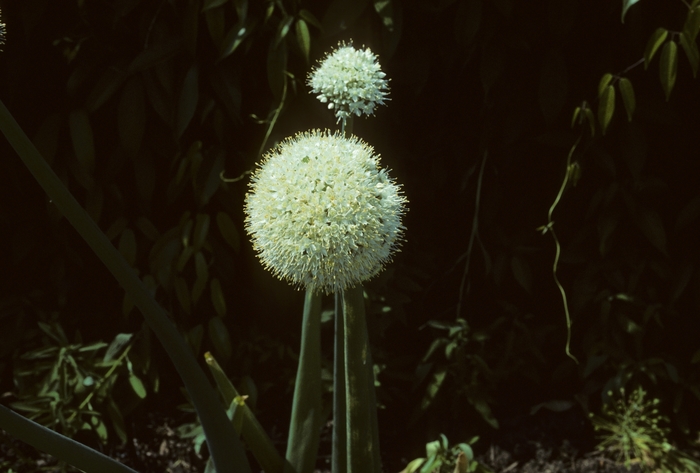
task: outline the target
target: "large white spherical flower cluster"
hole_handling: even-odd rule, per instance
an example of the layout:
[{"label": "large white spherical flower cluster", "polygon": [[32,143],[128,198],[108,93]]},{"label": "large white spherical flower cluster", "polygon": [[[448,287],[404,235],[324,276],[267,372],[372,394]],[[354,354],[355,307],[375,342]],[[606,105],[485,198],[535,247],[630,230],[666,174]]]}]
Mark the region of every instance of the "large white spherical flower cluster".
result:
[{"label": "large white spherical flower cluster", "polygon": [[268,154],[253,175],[245,206],[245,225],[263,265],[274,274],[299,286],[326,293],[342,291],[376,275],[390,259],[405,231],[401,223],[407,201],[400,188],[379,165],[379,157],[373,154],[373,148],[356,137],[348,138],[328,132],[312,131],[289,138]]},{"label": "large white spherical flower cluster", "polygon": [[334,109],[339,121],[344,120],[353,115],[372,114],[377,104],[384,104],[388,91],[388,82],[377,61],[376,55],[372,53],[370,49],[358,50],[350,46],[342,45],[319,63],[321,64],[309,74],[308,84],[322,103],[328,103],[328,109]]}]

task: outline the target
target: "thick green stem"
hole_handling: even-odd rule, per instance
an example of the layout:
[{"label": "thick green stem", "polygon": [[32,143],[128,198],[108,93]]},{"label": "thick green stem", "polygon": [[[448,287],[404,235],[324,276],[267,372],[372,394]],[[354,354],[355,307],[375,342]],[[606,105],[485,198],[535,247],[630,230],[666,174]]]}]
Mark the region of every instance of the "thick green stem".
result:
[{"label": "thick green stem", "polygon": [[321,295],[307,288],[305,298],[303,317],[300,355],[294,393],[292,412],[287,449],[286,458],[298,473],[313,473],[319,446],[321,425],[323,421],[321,390],[321,344],[320,337],[321,315]]},{"label": "thick green stem", "polygon": [[347,458],[347,473],[381,473],[381,466],[379,452],[377,417],[373,370],[366,324],[363,289],[361,285],[343,291],[345,367]]},{"label": "thick green stem", "polygon": [[331,473],[347,473],[347,453],[345,380],[344,319],[342,307],[342,296],[336,292],[335,296],[335,328],[334,361],[333,400],[333,421],[332,444],[332,454]]},{"label": "thick green stem", "polygon": [[79,204],[46,162],[1,101],[0,103],[0,128],[17,153],[56,206],[107,267],[137,306],[163,345],[179,373],[195,406],[205,432],[209,449],[218,473],[250,472],[250,468],[233,426],[227,417],[216,394],[203,371],[196,362],[189,348],[163,308],[158,305],[144,284],[126,261],[87,213]]},{"label": "thick green stem", "polygon": [[27,443],[53,456],[89,473],[136,473],[136,471],[97,451],[49,429],[26,418],[0,404],[0,426],[14,437]]}]

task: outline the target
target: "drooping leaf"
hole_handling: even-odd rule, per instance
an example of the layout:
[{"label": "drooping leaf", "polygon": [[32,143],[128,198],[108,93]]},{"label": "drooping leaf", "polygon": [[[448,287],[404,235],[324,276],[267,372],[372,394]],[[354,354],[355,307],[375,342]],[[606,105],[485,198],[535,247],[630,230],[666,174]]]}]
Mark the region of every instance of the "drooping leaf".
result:
[{"label": "drooping leaf", "polygon": [[604,135],[610,123],[614,113],[615,107],[615,88],[611,85],[606,86],[601,95],[599,100],[598,117],[598,121],[600,125],[602,134]]},{"label": "drooping leaf", "polygon": [[226,315],[226,303],[221,286],[221,284],[218,278],[213,278],[210,283],[211,299],[213,305],[218,316],[223,317]]},{"label": "drooping leaf", "polygon": [[645,70],[647,69],[652,59],[659,48],[663,43],[666,39],[668,35],[668,31],[664,28],[658,27],[654,32],[648,40],[644,55],[645,63]]},{"label": "drooping leaf", "polygon": [[625,18],[626,14],[630,7],[637,3],[640,0],[622,0],[622,5],[621,22],[624,23]]},{"label": "drooping leaf", "polygon": [[599,82],[598,89],[598,97],[600,98],[605,90],[612,80],[614,76],[610,73],[605,73],[601,78]]},{"label": "drooping leaf", "polygon": [[127,77],[127,73],[126,72],[109,67],[97,82],[86,99],[85,107],[88,112],[92,113],[102,106],[116,91]]},{"label": "drooping leaf", "polygon": [[627,113],[628,121],[632,121],[632,117],[634,113],[636,105],[636,102],[634,90],[630,80],[624,77],[619,79],[618,85],[624,106]]},{"label": "drooping leaf", "polygon": [[304,56],[306,62],[309,63],[310,47],[311,43],[309,29],[304,19],[301,18],[296,20],[295,29],[297,42]]},{"label": "drooping leaf", "polygon": [[287,47],[285,42],[282,42],[274,48],[272,42],[268,48],[267,65],[267,72],[268,82],[270,89],[278,100],[281,98],[284,85],[286,79],[285,74],[287,67],[288,54]]},{"label": "drooping leaf", "polygon": [[135,393],[139,398],[143,399],[146,397],[147,393],[144,385],[140,378],[132,372],[129,375],[129,381],[132,388]]},{"label": "drooping leaf", "polygon": [[700,53],[696,41],[692,40],[692,41],[686,36],[685,32],[681,32],[679,36],[680,43],[685,52],[692,69],[693,73],[693,77],[697,77],[698,67],[700,63]]},{"label": "drooping leaf", "polygon": [[174,286],[177,298],[182,308],[186,314],[191,314],[191,303],[192,303],[189,290],[185,281],[182,277],[176,277],[174,281]]},{"label": "drooping leaf", "polygon": [[232,346],[228,330],[220,317],[213,317],[209,320],[208,327],[208,332],[209,338],[214,346],[215,350],[227,361],[232,355]]},{"label": "drooping leaf", "polygon": [[197,105],[199,99],[198,80],[199,75],[197,66],[195,63],[186,74],[178,103],[176,123],[176,131],[177,137],[180,137],[187,127],[194,115]]},{"label": "drooping leaf", "polygon": [[285,16],[280,23],[278,27],[277,33],[275,37],[274,48],[277,48],[281,42],[285,39],[290,30],[291,26],[294,21],[294,17],[290,15],[291,16]]},{"label": "drooping leaf", "polygon": [[315,15],[308,10],[306,9],[300,9],[299,14],[300,18],[304,19],[307,23],[312,25],[321,30],[322,28],[321,22],[317,19]]},{"label": "drooping leaf", "polygon": [[696,6],[689,10],[688,15],[684,24],[683,31],[687,38],[689,42],[695,42],[695,41],[700,30],[700,6]]},{"label": "drooping leaf", "polygon": [[195,265],[196,277],[195,282],[192,288],[192,302],[196,303],[199,299],[208,281],[209,277],[208,265],[201,251],[198,251],[195,255]]},{"label": "drooping leaf", "polygon": [[677,44],[673,41],[668,41],[664,46],[661,52],[659,67],[660,81],[666,97],[667,102],[669,100],[671,92],[675,84],[677,73]]},{"label": "drooping leaf", "polygon": [[126,73],[131,74],[148,69],[161,62],[174,56],[182,46],[182,39],[178,38],[174,38],[153,44],[138,54],[129,65]]},{"label": "drooping leaf", "polygon": [[229,215],[223,212],[218,212],[216,218],[218,227],[222,236],[227,243],[233,248],[236,253],[240,251],[240,236],[236,227]]},{"label": "drooping leaf", "polygon": [[253,24],[247,24],[244,22],[239,22],[229,30],[223,40],[219,56],[219,60],[222,60],[232,54],[240,45],[247,36],[253,31]]},{"label": "drooping leaf", "polygon": [[642,211],[636,220],[639,227],[642,232],[652,244],[656,248],[663,253],[667,255],[667,242],[666,233],[660,215],[654,211],[648,210],[646,211]]},{"label": "drooping leaf", "polygon": [[195,251],[199,250],[204,243],[208,234],[210,223],[210,216],[207,214],[198,214],[196,217],[196,222],[194,228],[192,243]]}]

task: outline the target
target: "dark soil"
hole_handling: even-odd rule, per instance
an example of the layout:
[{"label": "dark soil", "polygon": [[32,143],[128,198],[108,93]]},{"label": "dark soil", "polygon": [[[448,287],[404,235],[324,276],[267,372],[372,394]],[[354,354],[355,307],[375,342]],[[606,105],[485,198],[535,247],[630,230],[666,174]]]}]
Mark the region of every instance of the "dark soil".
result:
[{"label": "dark soil", "polygon": [[[637,467],[629,470],[599,452],[595,452],[595,438],[589,423],[581,412],[572,409],[559,413],[543,410],[534,415],[525,415],[501,421],[501,427],[492,438],[487,449],[476,456],[478,461],[488,467],[495,473],[617,473],[640,472]],[[204,473],[205,461],[195,454],[190,440],[177,438],[176,427],[184,420],[149,411],[147,420],[142,427],[134,430],[131,444],[104,452],[142,473]],[[7,472],[11,468],[14,473],[34,473],[40,471],[60,471],[51,457],[37,453],[32,447],[11,438],[0,429],[0,471]],[[324,430],[317,471],[323,473],[330,471],[330,423]],[[410,459],[404,458],[384,458],[386,473],[398,473]],[[284,439],[280,432],[272,431],[271,436],[282,452]],[[386,451],[393,451],[390,444]]]}]

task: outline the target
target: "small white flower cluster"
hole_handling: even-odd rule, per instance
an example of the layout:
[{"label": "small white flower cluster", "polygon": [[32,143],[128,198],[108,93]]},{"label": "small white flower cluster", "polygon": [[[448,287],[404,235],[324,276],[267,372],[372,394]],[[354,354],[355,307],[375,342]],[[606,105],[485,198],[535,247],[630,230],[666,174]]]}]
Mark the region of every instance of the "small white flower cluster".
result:
[{"label": "small white flower cluster", "polygon": [[387,171],[379,168],[379,157],[373,154],[373,148],[355,136],[351,138],[316,130],[288,138],[268,154],[253,175],[246,201],[246,229],[264,266],[277,276],[315,291],[340,292],[376,275],[390,259],[405,230],[401,223],[406,201],[399,186],[389,177]]},{"label": "small white flower cluster", "polygon": [[353,115],[361,116],[363,114],[372,115],[377,104],[384,105],[388,91],[388,82],[377,61],[376,56],[370,49],[357,50],[350,46],[342,45],[321,61],[319,66],[310,73],[308,79],[308,84],[322,103],[328,103],[328,109],[334,109],[338,121],[346,119]]}]

